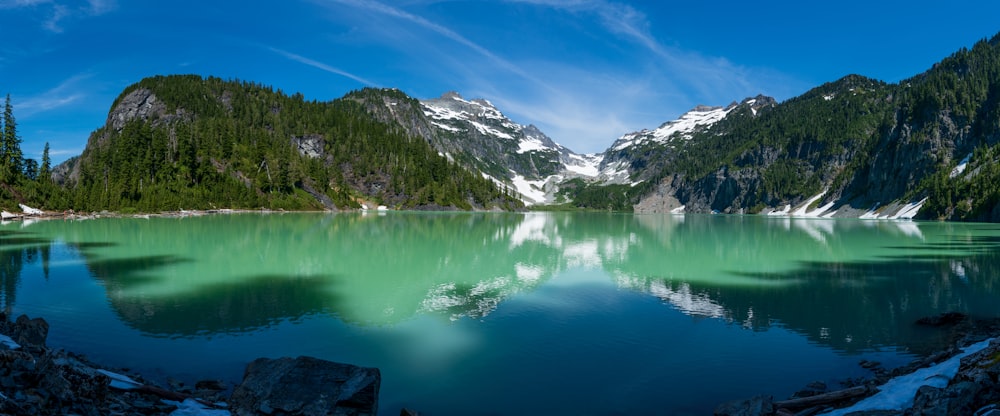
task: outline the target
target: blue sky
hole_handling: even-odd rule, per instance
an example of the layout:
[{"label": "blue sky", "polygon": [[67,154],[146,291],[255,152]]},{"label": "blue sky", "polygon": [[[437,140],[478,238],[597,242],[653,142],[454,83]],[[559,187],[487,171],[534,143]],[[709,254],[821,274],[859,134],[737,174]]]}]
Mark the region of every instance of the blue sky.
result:
[{"label": "blue sky", "polygon": [[761,93],[784,100],[850,73],[893,82],[918,74],[958,49],[1000,32],[1000,2],[847,1],[695,2],[588,0],[327,0],[245,1],[0,0],[0,94],[11,94],[25,155],[38,159],[45,141],[51,142],[53,160],[57,162],[83,151],[89,133],[103,124],[112,101],[123,88],[149,75],[189,73],[256,81],[290,93],[301,92],[309,99],[332,100],[363,86],[396,87],[417,98],[433,98],[453,89],[468,98],[487,98],[518,124],[535,124],[552,138],[578,152],[603,152],[620,134],[657,126],[699,104],[722,105]]}]

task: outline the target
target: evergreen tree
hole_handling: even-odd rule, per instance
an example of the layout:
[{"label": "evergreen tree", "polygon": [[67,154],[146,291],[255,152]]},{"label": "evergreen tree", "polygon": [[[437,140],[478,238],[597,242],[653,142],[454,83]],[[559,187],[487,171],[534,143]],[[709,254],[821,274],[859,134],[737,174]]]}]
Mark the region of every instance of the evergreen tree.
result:
[{"label": "evergreen tree", "polygon": [[51,171],[50,148],[49,142],[46,142],[44,146],[41,162],[41,165],[38,174],[38,179],[44,182],[47,182],[51,180]]},{"label": "evergreen tree", "polygon": [[3,115],[3,127],[2,148],[0,148],[0,181],[10,184],[15,184],[22,174],[22,170],[23,156],[20,147],[20,139],[17,135],[16,128],[16,122],[13,115],[13,110],[9,93],[6,98]]}]

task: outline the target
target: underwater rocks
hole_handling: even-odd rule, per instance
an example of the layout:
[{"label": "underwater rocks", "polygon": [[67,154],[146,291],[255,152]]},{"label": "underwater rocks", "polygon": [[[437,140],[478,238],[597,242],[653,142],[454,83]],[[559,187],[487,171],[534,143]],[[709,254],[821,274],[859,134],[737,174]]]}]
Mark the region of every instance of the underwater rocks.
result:
[{"label": "underwater rocks", "polygon": [[261,358],[252,362],[247,366],[243,381],[234,391],[230,401],[233,413],[239,416],[264,415],[338,415],[349,416],[376,415],[381,377],[378,368],[368,368],[322,360],[310,357],[271,359]]},{"label": "underwater rocks", "polygon": [[243,383],[235,388],[232,397],[223,396],[229,388],[219,381],[207,380],[197,382],[193,389],[179,384],[166,389],[155,386],[136,375],[124,375],[124,371],[113,372],[98,368],[83,357],[66,351],[49,349],[45,344],[49,326],[45,319],[20,316],[12,323],[5,314],[0,313],[0,415],[186,415],[215,416],[268,414],[289,416],[302,415],[376,415],[381,376],[377,368],[365,368],[308,357],[254,360],[247,368]]}]

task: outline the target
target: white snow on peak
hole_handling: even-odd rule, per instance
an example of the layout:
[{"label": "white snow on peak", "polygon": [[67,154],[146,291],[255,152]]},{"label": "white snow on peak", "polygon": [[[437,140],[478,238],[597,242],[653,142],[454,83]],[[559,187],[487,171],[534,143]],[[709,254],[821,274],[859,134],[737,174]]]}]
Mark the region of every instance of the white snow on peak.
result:
[{"label": "white snow on peak", "polygon": [[434,121],[432,121],[431,124],[435,125],[435,126],[444,130],[455,132],[457,132],[461,131],[461,129],[456,127],[445,124],[440,122]]},{"label": "white snow on peak", "polygon": [[[488,101],[480,99],[468,101],[455,94],[450,94],[443,99],[423,101],[424,114],[434,120],[433,124],[450,131],[460,131],[461,129],[452,125],[445,127],[446,123],[439,123],[443,121],[448,122],[460,121],[469,123],[474,128],[484,135],[490,135],[511,140],[515,139],[512,135],[497,128],[496,125],[511,131],[521,131],[522,127],[508,119]],[[449,101],[458,101],[457,105]]]},{"label": "white snow on peak", "polygon": [[683,114],[676,120],[670,121],[653,130],[643,130],[639,132],[624,135],[616,141],[613,150],[620,150],[649,141],[662,143],[667,141],[677,133],[684,140],[690,139],[696,128],[709,126],[725,118],[737,106],[721,107],[715,107],[699,106],[694,109]]}]

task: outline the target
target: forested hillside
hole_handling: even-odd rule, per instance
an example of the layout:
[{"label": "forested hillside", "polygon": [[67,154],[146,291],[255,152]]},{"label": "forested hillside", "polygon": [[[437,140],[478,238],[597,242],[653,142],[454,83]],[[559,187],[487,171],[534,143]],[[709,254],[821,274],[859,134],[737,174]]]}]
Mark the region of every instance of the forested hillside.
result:
[{"label": "forested hillside", "polygon": [[355,100],[343,99],[327,102],[306,101],[301,94],[288,95],[259,84],[193,76],[156,76],[127,87],[113,105],[106,124],[92,134],[81,157],[65,177],[71,208],[89,210],[145,211],[226,208],[316,209],[355,208],[363,201],[400,208],[464,209],[521,208],[520,202],[488,180],[439,156],[425,141],[408,136],[399,126],[377,122]]},{"label": "forested hillside", "polygon": [[734,112],[708,129],[697,133],[682,149],[660,149],[669,156],[655,178],[657,185],[639,200],[670,199],[694,212],[756,213],[787,204],[796,204],[825,191],[817,205],[832,202],[839,215],[851,215],[871,209],[927,199],[919,217],[931,219],[1000,220],[1000,170],[997,163],[1000,125],[1000,36],[976,43],[972,49],[962,49],[924,73],[893,85],[853,74],[756,113]]}]

